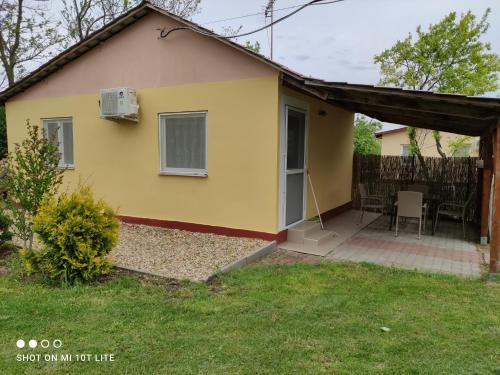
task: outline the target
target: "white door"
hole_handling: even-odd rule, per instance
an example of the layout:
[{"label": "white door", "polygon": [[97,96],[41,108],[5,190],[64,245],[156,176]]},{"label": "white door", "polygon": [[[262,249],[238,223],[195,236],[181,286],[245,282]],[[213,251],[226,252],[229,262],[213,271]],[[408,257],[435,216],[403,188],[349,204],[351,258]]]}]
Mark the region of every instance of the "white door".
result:
[{"label": "white door", "polygon": [[306,160],[305,155],[306,147],[306,113],[293,107],[286,106],[286,165],[285,210],[285,224],[287,227],[293,224],[304,220],[304,197],[306,177]]}]

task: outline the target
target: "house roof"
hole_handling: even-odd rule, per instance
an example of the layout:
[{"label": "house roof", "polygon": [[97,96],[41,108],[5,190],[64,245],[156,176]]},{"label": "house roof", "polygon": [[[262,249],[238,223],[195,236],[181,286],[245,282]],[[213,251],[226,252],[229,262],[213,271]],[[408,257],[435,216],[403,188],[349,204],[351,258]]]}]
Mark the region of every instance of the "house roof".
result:
[{"label": "house roof", "polygon": [[398,133],[407,129],[406,127],[398,127],[400,128],[396,128],[387,130],[382,130],[375,133],[375,136],[378,138],[382,137],[384,135],[396,133]]},{"label": "house roof", "polygon": [[340,82],[331,82],[307,77],[273,61],[203,27],[166,11],[145,1],[95,32],[88,37],[50,60],[10,87],[0,93],[1,104],[47,77],[151,12],[157,12],[172,18],[193,31],[215,39],[277,69],[282,75],[282,81],[284,85],[350,111],[361,113],[381,121],[475,136],[483,134],[500,123],[500,99],[436,93]]}]

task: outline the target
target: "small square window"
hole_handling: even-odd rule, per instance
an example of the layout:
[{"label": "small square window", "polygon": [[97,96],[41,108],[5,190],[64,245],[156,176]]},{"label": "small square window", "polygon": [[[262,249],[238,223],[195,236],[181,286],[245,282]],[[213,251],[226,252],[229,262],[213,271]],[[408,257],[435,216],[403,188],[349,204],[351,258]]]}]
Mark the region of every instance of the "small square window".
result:
[{"label": "small square window", "polygon": [[59,118],[55,119],[47,119],[43,120],[43,125],[47,138],[58,147],[60,154],[60,159],[59,166],[62,168],[73,168],[74,166],[73,134],[73,126],[71,118]]},{"label": "small square window", "polygon": [[207,176],[207,112],[197,112],[195,113],[186,113],[164,114],[160,114],[160,166],[162,174],[171,174],[193,176]]},{"label": "small square window", "polygon": [[454,151],[452,156],[455,157],[469,157],[471,152],[471,144],[463,144],[465,145],[458,146]]},{"label": "small square window", "polygon": [[400,156],[412,156],[411,149],[409,144],[401,144],[401,147]]}]

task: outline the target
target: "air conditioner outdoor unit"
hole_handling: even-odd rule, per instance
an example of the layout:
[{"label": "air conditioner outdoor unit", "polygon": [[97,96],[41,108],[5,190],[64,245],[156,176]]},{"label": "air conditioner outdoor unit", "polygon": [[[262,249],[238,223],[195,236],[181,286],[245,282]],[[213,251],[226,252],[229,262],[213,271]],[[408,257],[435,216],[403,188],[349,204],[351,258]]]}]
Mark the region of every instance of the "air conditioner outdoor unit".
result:
[{"label": "air conditioner outdoor unit", "polygon": [[138,111],[139,107],[137,103],[137,98],[135,89],[122,87],[118,88],[101,89],[100,96],[100,114],[102,118],[118,120],[123,119],[133,121],[138,121]]}]

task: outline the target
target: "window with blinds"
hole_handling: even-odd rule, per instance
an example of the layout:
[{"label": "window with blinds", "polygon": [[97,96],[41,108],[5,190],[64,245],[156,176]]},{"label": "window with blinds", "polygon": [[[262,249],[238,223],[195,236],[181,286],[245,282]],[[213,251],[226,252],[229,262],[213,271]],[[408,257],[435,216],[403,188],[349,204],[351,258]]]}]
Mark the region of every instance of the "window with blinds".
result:
[{"label": "window with blinds", "polygon": [[207,176],[207,112],[190,113],[161,114],[159,118],[160,120],[160,165],[162,174],[174,174],[192,176]]},{"label": "window with blinds", "polygon": [[73,168],[74,166],[73,132],[72,118],[59,118],[55,119],[47,119],[43,120],[43,125],[47,138],[58,147],[60,154],[60,159],[59,166],[63,168]]}]

